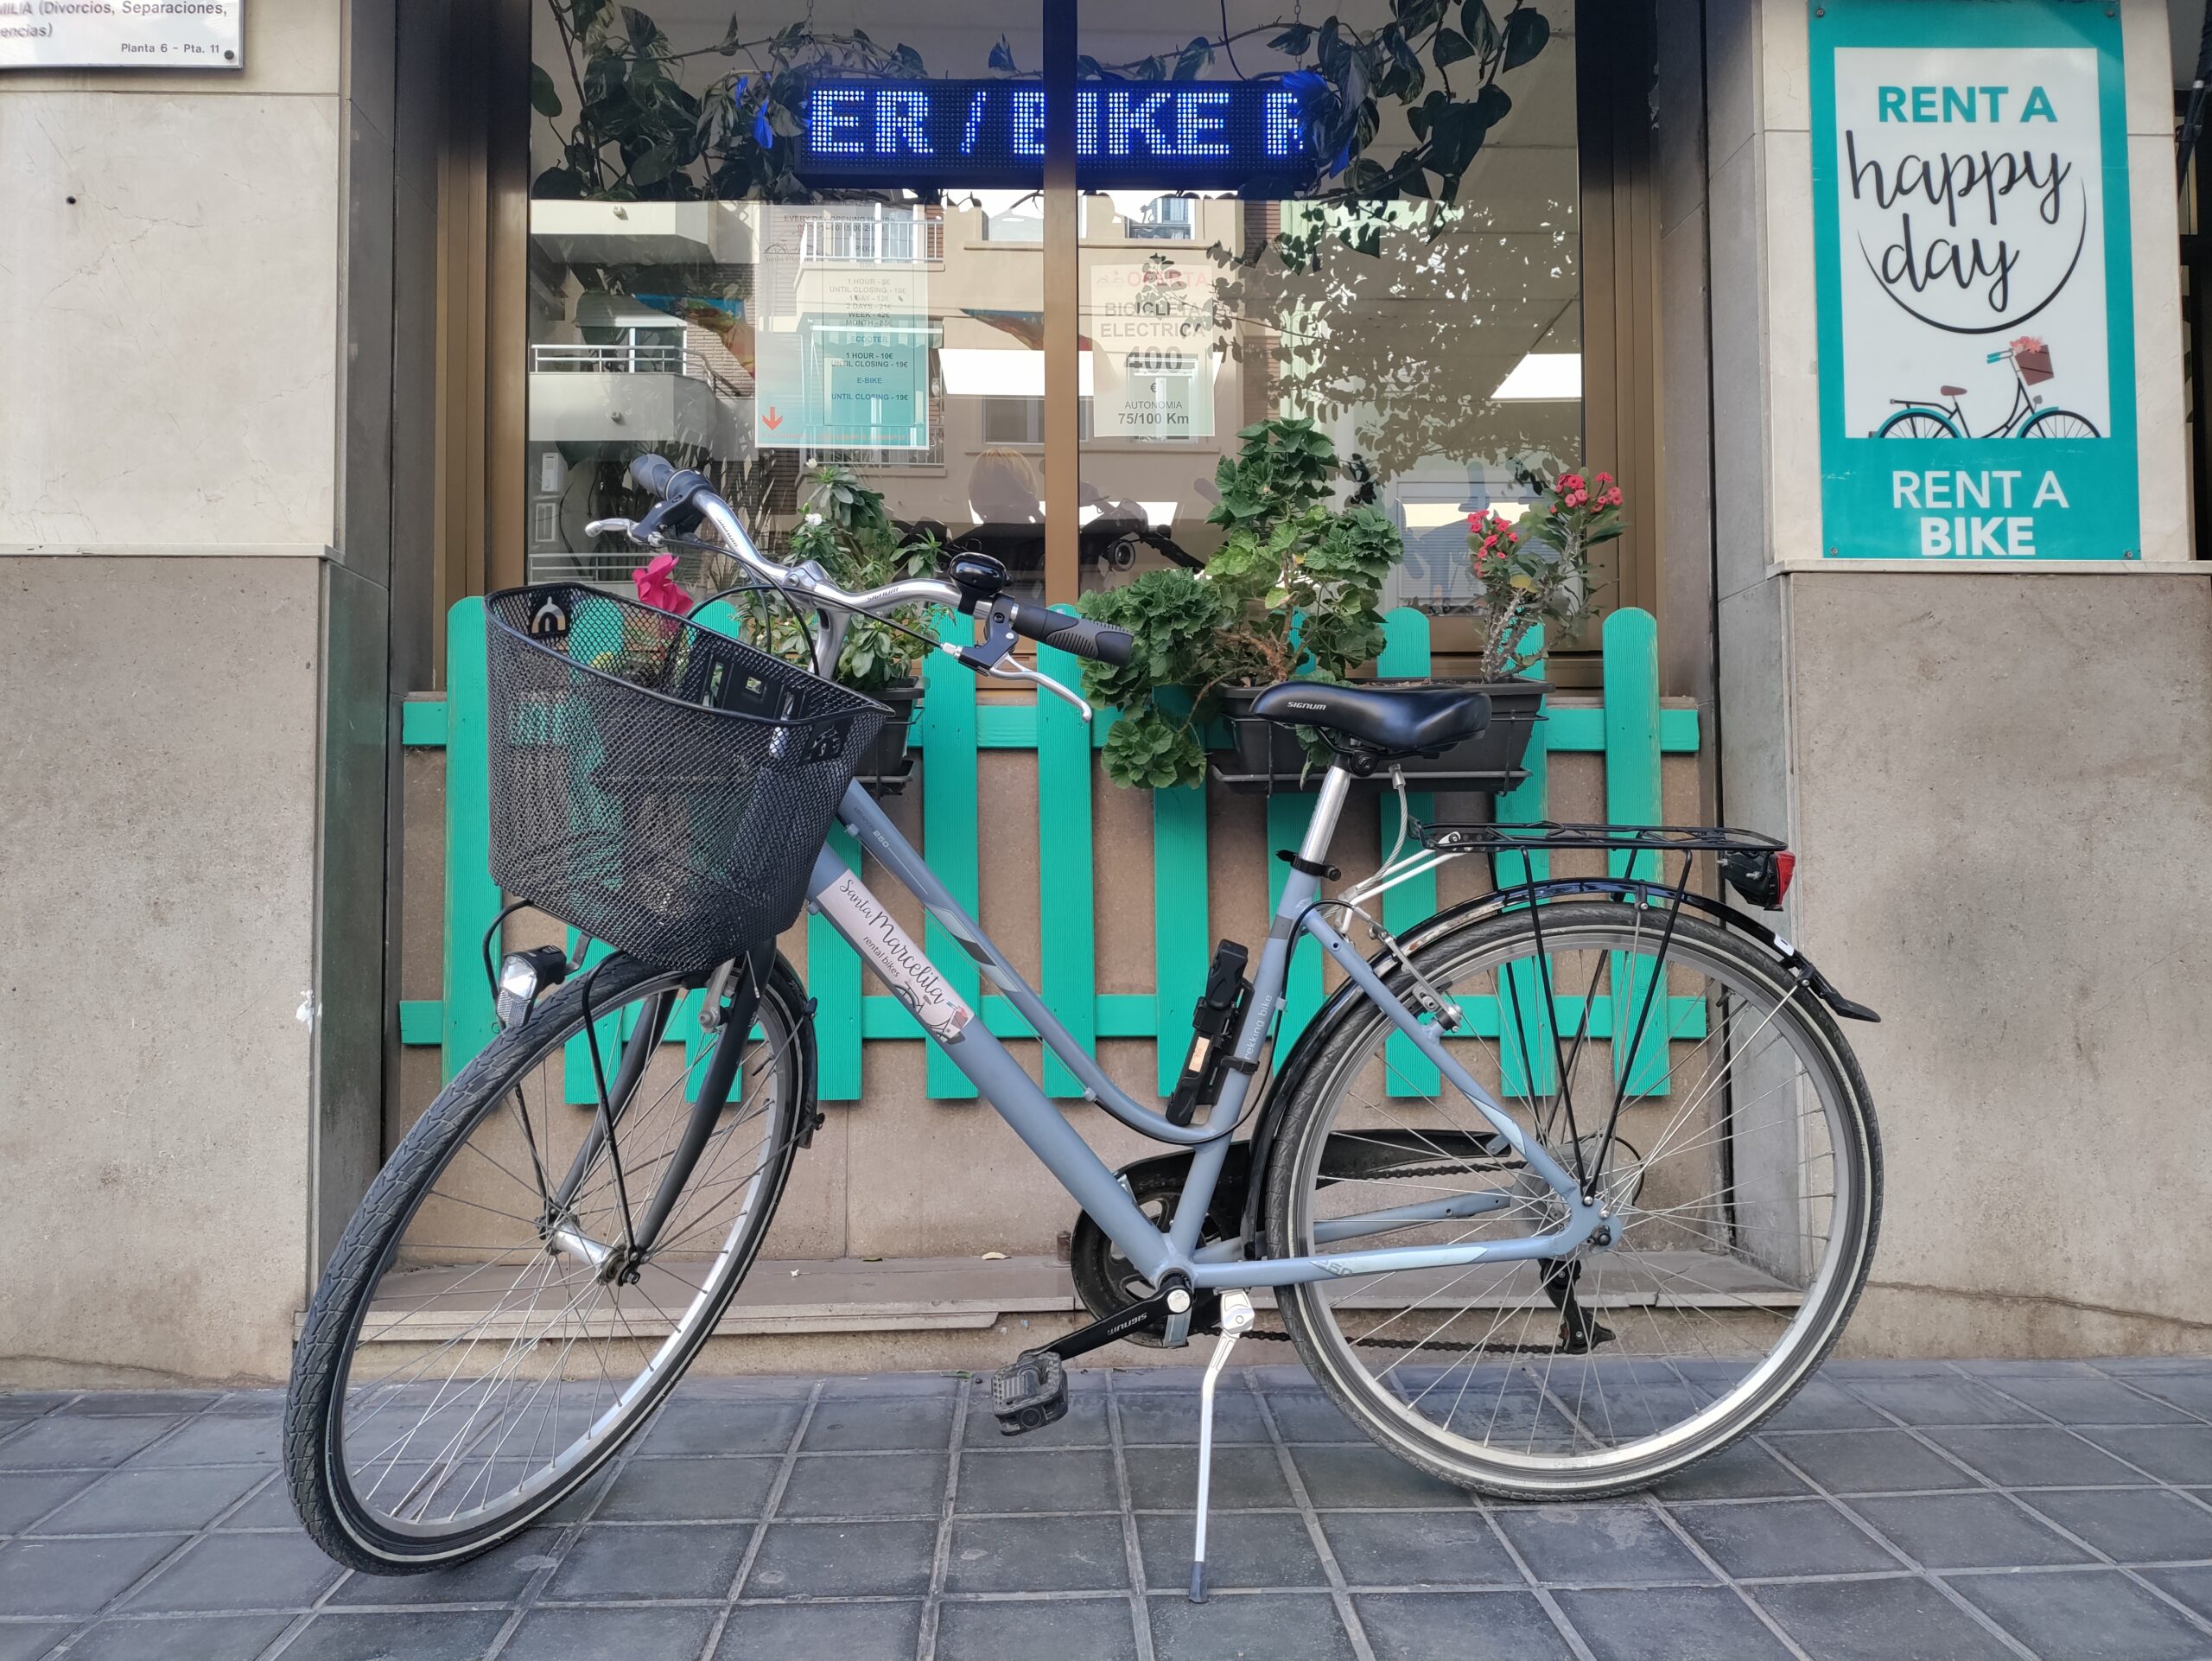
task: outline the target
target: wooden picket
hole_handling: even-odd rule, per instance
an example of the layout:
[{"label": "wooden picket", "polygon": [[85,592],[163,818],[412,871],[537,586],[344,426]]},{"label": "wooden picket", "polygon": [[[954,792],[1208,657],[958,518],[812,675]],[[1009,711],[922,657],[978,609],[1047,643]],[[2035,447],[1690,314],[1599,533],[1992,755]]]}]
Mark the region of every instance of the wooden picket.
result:
[{"label": "wooden picket", "polygon": [[[921,752],[922,850],[951,893],[973,911],[981,885],[976,784],[978,749],[1033,750],[1037,757],[1040,996],[1088,1050],[1104,1038],[1154,1038],[1160,1091],[1172,1089],[1211,953],[1206,794],[1198,787],[1153,792],[1154,993],[1100,994],[1096,964],[1095,750],[1103,743],[1111,712],[1087,726],[1074,710],[1048,697],[1036,703],[978,703],[975,678],[942,655],[932,658],[913,741]],[[480,947],[501,899],[489,872],[482,602],[467,599],[451,612],[447,701],[410,700],[403,728],[407,745],[447,750],[444,1000],[404,1001],[399,1010],[403,1043],[440,1046],[448,1079],[496,1032]],[[1546,818],[1550,754],[1599,753],[1605,756],[1607,816],[1619,824],[1659,823],[1661,755],[1694,752],[1700,742],[1697,711],[1661,707],[1655,623],[1648,613],[1624,608],[1605,623],[1605,703],[1551,710],[1538,725],[1527,757],[1528,780],[1497,799],[1499,823],[1529,823]],[[858,958],[817,919],[808,922],[808,987],[815,1000],[821,1098],[836,1103],[864,1098],[868,1041],[920,1041],[922,1029],[893,997],[865,991]],[[1532,976],[1511,1002],[1527,1030],[1514,1035],[1495,998],[1472,1012],[1471,1030],[1502,1041],[1509,1091],[1548,1088],[1553,1062],[1543,1000]],[[1410,608],[1389,614],[1381,673],[1419,677],[1429,669],[1429,620]],[[1617,964],[1614,997],[1591,1015],[1591,1035],[1611,1038],[1621,1068],[1648,969]],[[1280,1054],[1323,1001],[1320,955],[1309,946],[1297,953],[1287,996]],[[1271,851],[1298,843],[1310,813],[1311,796],[1285,792],[1267,806],[1271,900],[1287,871]],[[926,942],[932,958],[965,998],[977,1002],[981,980],[972,962],[932,920]],[[1411,926],[1436,906],[1434,880],[1421,878],[1385,895],[1382,916],[1394,930]],[[1637,1093],[1664,1088],[1664,1028],[1689,1036],[1673,1016],[1653,1021],[1634,1064]],[[1392,1041],[1391,1093],[1420,1097],[1435,1089],[1434,1072],[1402,1038]],[[932,1048],[926,1091],[938,1101],[972,1099],[974,1086]],[[1006,999],[993,993],[976,1002],[989,1030],[1005,1038],[1035,1035]],[[1074,1075],[1048,1055],[1043,1080],[1056,1099],[1081,1097]],[[1079,665],[1048,648],[1039,652],[1043,671],[1073,684]],[[1384,848],[1397,833],[1396,799],[1386,792],[1377,809]],[[1556,996],[1548,1015],[1555,1025],[1576,1020],[1570,999]],[[1501,861],[1505,879],[1517,881],[1525,867],[1516,855]],[[832,844],[851,863],[858,852],[842,830]],[[1548,873],[1541,855],[1530,856],[1538,881]],[[1414,795],[1416,818],[1430,805]]]}]

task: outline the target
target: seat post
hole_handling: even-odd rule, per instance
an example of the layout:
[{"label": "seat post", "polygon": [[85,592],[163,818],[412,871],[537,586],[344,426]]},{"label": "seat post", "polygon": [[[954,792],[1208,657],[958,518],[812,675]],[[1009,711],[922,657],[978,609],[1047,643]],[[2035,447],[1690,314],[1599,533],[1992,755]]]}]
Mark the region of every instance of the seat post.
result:
[{"label": "seat post", "polygon": [[1299,857],[1313,864],[1325,864],[1353,775],[1340,761],[1332,763],[1325,774],[1300,849]]}]

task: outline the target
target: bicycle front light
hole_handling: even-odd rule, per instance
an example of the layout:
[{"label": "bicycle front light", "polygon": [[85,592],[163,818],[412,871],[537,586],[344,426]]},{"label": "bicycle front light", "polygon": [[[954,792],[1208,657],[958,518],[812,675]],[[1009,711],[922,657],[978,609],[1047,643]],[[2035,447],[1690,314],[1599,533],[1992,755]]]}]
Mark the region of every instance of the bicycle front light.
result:
[{"label": "bicycle front light", "polygon": [[495,1004],[499,1026],[506,1030],[527,1021],[540,992],[550,987],[556,987],[565,980],[568,971],[567,953],[560,946],[548,945],[508,954],[503,960],[499,975]]}]

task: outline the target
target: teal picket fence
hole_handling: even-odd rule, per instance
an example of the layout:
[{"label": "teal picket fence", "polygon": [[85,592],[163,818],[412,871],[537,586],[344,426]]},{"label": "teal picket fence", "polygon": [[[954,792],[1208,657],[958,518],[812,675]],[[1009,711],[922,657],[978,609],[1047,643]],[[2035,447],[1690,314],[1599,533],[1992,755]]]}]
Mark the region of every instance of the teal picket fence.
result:
[{"label": "teal picket fence", "polygon": [[[1117,995],[1097,990],[1092,750],[1104,743],[1110,711],[1087,727],[1073,707],[1048,697],[1030,703],[978,703],[975,677],[941,653],[932,658],[912,741],[918,746],[923,844],[938,876],[971,913],[978,901],[977,754],[984,748],[1035,752],[1042,999],[1086,1050],[1103,1039],[1155,1039],[1160,1091],[1172,1090],[1211,960],[1207,803],[1203,787],[1153,792],[1154,991]],[[460,601],[449,615],[447,697],[405,704],[402,737],[408,748],[446,750],[443,998],[399,1003],[402,1043],[440,1047],[449,1079],[498,1030],[481,957],[483,938],[504,901],[489,872],[484,628],[481,601]],[[1698,750],[1697,711],[1661,707],[1656,623],[1648,612],[1623,608],[1605,621],[1603,704],[1551,708],[1535,728],[1523,783],[1497,799],[1499,823],[1531,823],[1547,818],[1548,756],[1587,752],[1604,755],[1607,818],[1618,824],[1661,823],[1661,757]],[[918,1023],[889,995],[864,992],[859,958],[817,918],[807,920],[808,987],[815,1000],[821,1098],[836,1103],[861,1099],[868,1041],[924,1041]],[[1429,670],[1429,619],[1408,608],[1389,614],[1382,674],[1419,677]],[[1294,961],[1277,1054],[1284,1053],[1325,996],[1319,953],[1308,945]],[[979,1004],[979,978],[974,962],[931,920],[925,943],[932,958],[970,1005]],[[1403,883],[1382,896],[1384,922],[1394,930],[1412,926],[1437,907],[1433,875]],[[1284,792],[1267,804],[1268,848],[1295,847],[1309,818],[1312,797]],[[975,1087],[934,1047],[927,1059],[927,1094],[937,1100],[972,1098]],[[1435,1088],[1428,1065],[1399,1036],[1392,1071],[1406,1094]],[[988,1028],[1002,1038],[1034,1037],[1033,1029],[1002,996],[980,996]],[[1042,1063],[1045,1087],[1056,1099],[1080,1098],[1081,1085],[1049,1051]],[[1039,648],[1041,671],[1077,684],[1080,664],[1066,653]],[[1380,815],[1385,847],[1396,831],[1396,801],[1387,793],[1370,809]],[[1497,1012],[1477,1010],[1471,1031],[1497,1036]],[[1271,903],[1288,869],[1269,856]],[[1637,1056],[1636,1072],[1664,1066],[1662,1053]],[[1527,1046],[1530,1067],[1543,1067],[1545,1045]],[[834,843],[849,862],[856,852],[842,830]],[[1502,875],[1518,881],[1524,872],[1514,856]],[[1414,795],[1416,818],[1431,811],[1427,796]],[[1532,855],[1541,881],[1547,856]]]}]

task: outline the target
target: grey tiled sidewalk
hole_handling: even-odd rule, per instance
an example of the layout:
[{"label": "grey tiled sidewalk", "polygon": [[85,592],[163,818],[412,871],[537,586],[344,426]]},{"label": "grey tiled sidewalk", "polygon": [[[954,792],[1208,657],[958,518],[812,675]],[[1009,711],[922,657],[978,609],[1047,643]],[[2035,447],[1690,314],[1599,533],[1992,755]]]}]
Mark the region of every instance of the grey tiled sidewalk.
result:
[{"label": "grey tiled sidewalk", "polygon": [[549,1524],[489,1558],[435,1575],[396,1580],[341,1575],[297,1531],[276,1472],[277,1401],[268,1394],[0,1395],[0,1661],[43,1657],[552,1661],[1047,1657],[1049,1661],[1243,1657],[1628,1661],[2187,1660],[2212,1658],[2212,1361],[1834,1365],[1757,1439],[1651,1496],[1577,1506],[1486,1505],[1413,1473],[1362,1440],[1296,1368],[1252,1368],[1224,1379],[1210,1605],[1185,1602],[1196,1375],[1080,1372],[1069,1419],[1018,1441],[1000,1438],[976,1382],[936,1376],[697,1383],[685,1387],[633,1453]]}]

